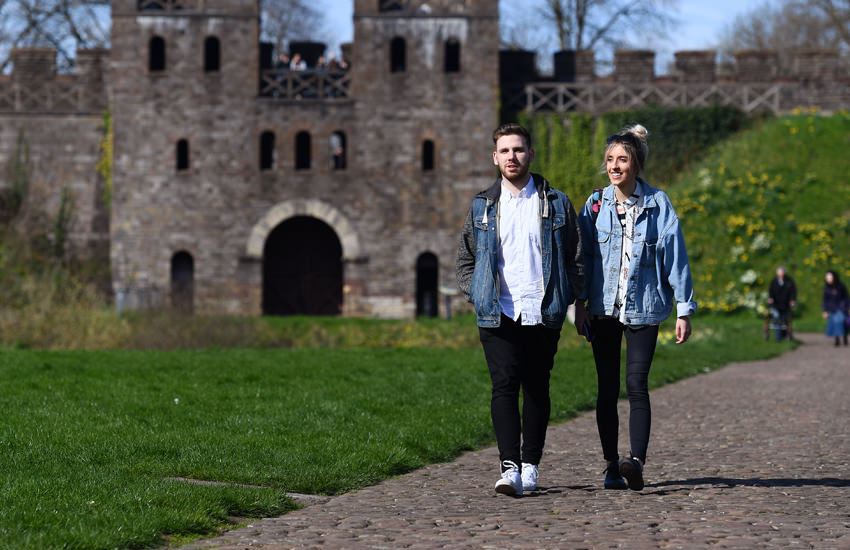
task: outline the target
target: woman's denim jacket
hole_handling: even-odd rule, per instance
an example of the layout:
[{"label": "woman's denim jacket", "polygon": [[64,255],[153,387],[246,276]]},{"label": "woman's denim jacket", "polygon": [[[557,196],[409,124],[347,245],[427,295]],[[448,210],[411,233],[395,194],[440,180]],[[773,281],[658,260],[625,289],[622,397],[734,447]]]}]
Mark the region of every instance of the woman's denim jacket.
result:
[{"label": "woman's denim jacket", "polygon": [[[663,191],[652,187],[642,179],[638,179],[644,199],[643,210],[636,221],[625,305],[625,320],[627,325],[659,324],[669,316],[675,303],[678,317],[690,315],[695,312],[697,305],[693,298],[693,286],[685,244],[678,218],[668,197]],[[620,273],[623,230],[617,216],[613,184],[603,190],[600,210],[594,222],[592,195],[587,201],[579,217],[585,260],[586,293],[579,297],[588,301],[587,307],[590,314],[596,316],[613,315]]]},{"label": "woman's denim jacket", "polygon": [[[540,201],[541,245],[543,275],[545,287],[541,311],[544,326],[554,329],[562,328],[568,307],[583,291],[584,281],[582,264],[584,260],[578,228],[578,220],[571,202],[564,193],[550,187],[548,182],[541,175],[532,174]],[[489,188],[474,197],[461,236],[457,258],[457,277],[459,288],[474,305],[479,327],[499,327],[501,316],[499,297],[500,287],[498,266],[500,251],[498,204],[501,191],[501,178]]]}]

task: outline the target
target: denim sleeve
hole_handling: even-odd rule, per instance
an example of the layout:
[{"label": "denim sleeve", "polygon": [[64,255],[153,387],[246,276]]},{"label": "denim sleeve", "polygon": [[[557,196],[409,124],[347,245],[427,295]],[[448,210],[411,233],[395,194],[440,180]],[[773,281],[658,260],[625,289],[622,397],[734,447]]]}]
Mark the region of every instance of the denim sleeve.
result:
[{"label": "denim sleeve", "polygon": [[567,229],[568,227],[567,240],[566,261],[565,263],[568,281],[574,296],[578,299],[585,299],[582,297],[586,294],[585,285],[586,278],[585,269],[585,257],[583,251],[582,234],[574,207],[569,199],[565,197],[565,206]]},{"label": "denim sleeve", "polygon": [[594,260],[593,255],[594,223],[591,207],[591,203],[589,199],[580,212],[578,219],[579,234],[582,242],[581,250],[582,249],[584,273],[584,286],[581,293],[577,293],[577,299],[584,301],[588,300],[588,295],[590,287],[590,283],[593,279]]},{"label": "denim sleeve", "polygon": [[673,290],[674,298],[676,302],[677,317],[693,315],[697,308],[697,304],[694,300],[694,290],[684,238],[678,218],[674,214],[662,234],[663,269],[668,283]]},{"label": "denim sleeve", "polygon": [[463,293],[467,300],[471,302],[471,282],[475,264],[475,239],[472,221],[472,209],[471,206],[469,212],[465,220],[458,245],[456,261],[456,277],[459,289]]}]

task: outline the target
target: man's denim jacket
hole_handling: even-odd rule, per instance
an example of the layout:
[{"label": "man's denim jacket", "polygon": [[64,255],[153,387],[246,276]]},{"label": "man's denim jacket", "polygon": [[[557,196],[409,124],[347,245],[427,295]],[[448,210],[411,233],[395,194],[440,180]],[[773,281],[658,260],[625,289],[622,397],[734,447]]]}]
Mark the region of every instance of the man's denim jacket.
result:
[{"label": "man's denim jacket", "polygon": [[[564,193],[550,187],[548,182],[540,174],[532,174],[540,201],[541,250],[544,285],[544,294],[541,311],[544,326],[560,330],[566,316],[567,308],[584,290],[583,261],[577,216],[570,200]],[[498,266],[500,251],[498,204],[501,191],[501,178],[489,188],[474,197],[463,228],[458,250],[456,271],[459,288],[474,305],[479,327],[499,327],[501,318],[501,308],[499,302],[500,285]]]},{"label": "man's denim jacket", "polygon": [[[690,315],[698,308],[693,295],[693,286],[685,244],[678,218],[668,197],[663,191],[652,187],[642,179],[638,179],[644,198],[643,209],[635,223],[632,254],[625,305],[625,320],[627,325],[659,324],[669,316],[675,303],[678,317]],[[588,313],[595,316],[613,315],[619,280],[622,254],[623,230],[617,216],[613,184],[604,189],[599,213],[595,221],[592,211],[592,197],[588,199],[579,217],[585,260],[586,293],[578,298],[588,300]]]}]

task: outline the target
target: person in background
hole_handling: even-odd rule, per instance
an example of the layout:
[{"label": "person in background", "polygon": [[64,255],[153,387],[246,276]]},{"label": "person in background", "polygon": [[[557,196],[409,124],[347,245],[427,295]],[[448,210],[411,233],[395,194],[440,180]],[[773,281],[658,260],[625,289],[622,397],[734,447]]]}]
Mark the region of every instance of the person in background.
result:
[{"label": "person in background", "polygon": [[[593,191],[579,217],[582,246],[585,256],[585,292],[576,301],[575,324],[591,342],[597,371],[598,391],[596,412],[598,429],[604,457],[606,461],[604,488],[641,490],[644,486],[643,472],[650,434],[651,412],[648,388],[648,377],[656,347],[660,324],[675,310],[675,342],[684,344],[691,335],[691,316],[697,308],[684,238],[677,215],[666,193],[650,186],[641,176],[648,158],[647,129],[636,123],[607,138],[603,162],[610,184],[602,190]],[[618,444],[619,423],[617,405],[620,392],[621,350],[624,335],[626,343],[626,384],[630,408],[629,431],[631,450],[627,457],[620,459]]]},{"label": "person in background", "polygon": [[279,53],[275,66],[276,69],[289,69],[291,61],[289,55],[285,53]]},{"label": "person in background", "polygon": [[834,346],[839,347],[843,338],[843,345],[848,346],[848,331],[847,318],[850,307],[850,299],[847,288],[841,281],[837,272],[830,270],[825,274],[825,281],[822,306],[823,316],[827,322],[826,329],[826,336],[834,338]]},{"label": "person in background", "polygon": [[[776,310],[779,316],[779,322],[786,326],[786,332],[789,339],[793,341],[792,318],[792,311],[796,305],[797,290],[794,280],[788,276],[784,267],[781,266],[777,268],[775,278],[770,282],[768,297],[768,305]],[[781,339],[779,334],[777,334],[777,339]]]},{"label": "person in background", "polygon": [[303,71],[307,69],[307,65],[306,62],[299,53],[295,53],[292,58],[290,62],[290,70],[297,71]]}]

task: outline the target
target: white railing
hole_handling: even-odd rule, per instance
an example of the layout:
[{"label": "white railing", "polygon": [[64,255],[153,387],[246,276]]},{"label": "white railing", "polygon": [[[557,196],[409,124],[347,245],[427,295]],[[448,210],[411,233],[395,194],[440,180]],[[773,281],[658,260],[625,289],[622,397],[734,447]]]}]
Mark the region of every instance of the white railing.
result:
[{"label": "white railing", "polygon": [[526,85],[524,92],[508,100],[508,105],[531,112],[546,111],[562,113],[569,111],[595,113],[652,106],[671,107],[704,107],[717,105],[737,107],[745,112],[767,111],[777,114],[781,112],[784,106],[791,105],[796,95],[796,85],[789,83],[646,83],[629,84],[607,83],[534,83]]}]

